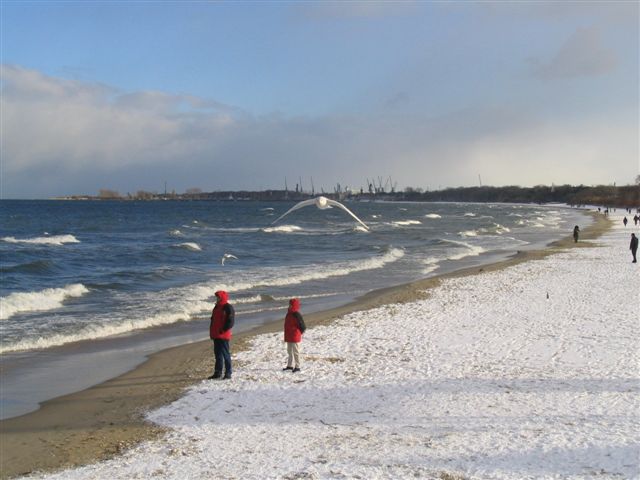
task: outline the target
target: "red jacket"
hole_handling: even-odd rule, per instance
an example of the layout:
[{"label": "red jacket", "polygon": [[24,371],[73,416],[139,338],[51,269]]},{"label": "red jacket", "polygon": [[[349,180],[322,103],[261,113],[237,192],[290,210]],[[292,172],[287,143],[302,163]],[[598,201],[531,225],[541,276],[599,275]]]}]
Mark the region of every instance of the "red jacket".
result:
[{"label": "red jacket", "polygon": [[300,303],[298,299],[295,298],[290,300],[289,304],[289,308],[285,318],[284,327],[284,341],[287,342],[299,343],[302,339],[302,335],[306,329],[302,315],[299,313]]},{"label": "red jacket", "polygon": [[232,336],[232,329],[234,322],[235,316],[233,308],[228,302],[228,294],[224,291],[218,291],[214,293],[218,298],[211,315],[210,332],[210,338],[215,339],[230,340]]}]

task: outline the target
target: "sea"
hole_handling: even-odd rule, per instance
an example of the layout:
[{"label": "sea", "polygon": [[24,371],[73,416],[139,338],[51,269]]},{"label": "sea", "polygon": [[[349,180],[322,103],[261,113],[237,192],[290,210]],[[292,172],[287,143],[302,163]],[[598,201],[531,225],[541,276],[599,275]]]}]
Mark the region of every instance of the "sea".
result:
[{"label": "sea", "polygon": [[277,220],[296,202],[214,201],[111,201],[1,200],[0,213],[0,418],[13,417],[37,409],[40,402],[96,384],[133,368],[152,353],[165,348],[208,338],[208,323],[216,290],[227,290],[236,311],[236,332],[284,318],[289,298],[300,298],[303,314],[342,305],[370,291],[506,258],[521,250],[543,248],[552,241],[570,235],[574,225],[586,226],[592,222],[586,211],[561,205],[345,201],[344,206],[367,226],[368,230],[343,208],[318,209],[313,205],[298,209]]}]

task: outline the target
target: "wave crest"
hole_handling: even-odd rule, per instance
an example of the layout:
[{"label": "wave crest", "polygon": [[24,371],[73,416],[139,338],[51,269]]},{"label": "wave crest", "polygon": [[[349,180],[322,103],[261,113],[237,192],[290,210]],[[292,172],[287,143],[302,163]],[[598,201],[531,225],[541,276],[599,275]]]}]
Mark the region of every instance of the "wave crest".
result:
[{"label": "wave crest", "polygon": [[392,222],[392,225],[397,226],[405,226],[416,225],[420,225],[423,223],[417,220],[402,220],[400,221],[396,221]]},{"label": "wave crest", "polygon": [[53,288],[47,289],[37,292],[26,292],[12,293],[6,297],[0,298],[0,320],[5,320],[20,312],[41,311],[52,310],[61,307],[63,303],[67,298],[74,297],[79,297],[90,291],[82,284],[73,284],[60,288]]},{"label": "wave crest", "polygon": [[262,231],[268,233],[291,233],[299,231],[303,230],[302,229],[301,227],[294,225],[282,225],[280,226],[263,228]]},{"label": "wave crest", "polygon": [[197,243],[193,242],[185,242],[177,245],[174,247],[186,249],[192,251],[201,251],[202,249]]},{"label": "wave crest", "polygon": [[81,243],[75,236],[68,234],[64,235],[48,236],[41,237],[37,237],[24,239],[18,239],[14,237],[3,237],[2,240],[8,243],[22,243],[31,244],[50,245],[54,245],[59,246],[68,243]]}]

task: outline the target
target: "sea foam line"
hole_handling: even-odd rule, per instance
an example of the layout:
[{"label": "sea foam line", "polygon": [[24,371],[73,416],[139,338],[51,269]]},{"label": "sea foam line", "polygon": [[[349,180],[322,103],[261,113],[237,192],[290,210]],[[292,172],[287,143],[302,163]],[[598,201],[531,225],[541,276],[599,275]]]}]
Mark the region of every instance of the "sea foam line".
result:
[{"label": "sea foam line", "polygon": [[7,237],[3,237],[2,240],[8,243],[23,243],[32,244],[51,245],[55,245],[59,246],[68,243],[81,243],[75,236],[68,234],[64,235],[49,236],[20,239],[11,236]]},{"label": "sea foam line", "polygon": [[389,263],[397,261],[404,256],[405,252],[399,248],[392,248],[382,255],[357,261],[326,265],[305,266],[305,273],[296,274],[294,270],[285,274],[281,270],[263,269],[264,276],[243,282],[215,285],[207,284],[189,287],[191,292],[198,292],[200,298],[210,298],[215,290],[224,290],[230,293],[244,291],[259,287],[278,287],[297,284],[309,281],[322,280],[334,277],[345,276],[353,273],[380,268]]},{"label": "sea foam line", "polygon": [[266,233],[291,233],[299,231],[303,230],[302,229],[301,227],[294,225],[282,225],[280,226],[263,228],[262,231]]},{"label": "sea foam line", "polygon": [[445,242],[453,244],[461,247],[465,249],[464,251],[456,254],[452,254],[447,256],[444,260],[459,260],[466,257],[471,256],[477,256],[486,251],[483,247],[471,245],[469,243],[451,240],[444,240]]},{"label": "sea foam line", "polygon": [[[172,311],[153,312],[143,318],[123,319],[112,324],[87,327],[70,334],[47,334],[37,338],[29,338],[0,347],[0,353],[53,347],[84,340],[92,340],[131,332],[137,330],[191,320],[193,316],[197,316],[210,311],[213,304],[211,298],[216,290],[227,290],[231,295],[231,302],[234,303],[233,294],[239,292],[246,291],[259,286],[285,286],[313,280],[319,280],[382,267],[388,263],[396,261],[404,256],[404,250],[397,248],[393,248],[382,255],[357,261],[331,265],[324,268],[316,266],[317,270],[310,273],[286,275],[275,280],[282,272],[266,270],[264,277],[226,285],[222,284],[214,285],[210,283],[170,289],[162,293],[160,298],[154,297],[152,303],[172,307]],[[250,297],[236,303],[251,303],[257,297]]]},{"label": "sea foam line", "polygon": [[45,311],[55,309],[61,307],[65,299],[72,297],[80,297],[90,291],[82,284],[71,284],[61,288],[51,288],[36,292],[21,292],[13,293],[5,297],[0,298],[0,320],[5,320],[20,312],[41,311]]},{"label": "sea foam line", "polygon": [[418,225],[422,224],[422,222],[417,220],[402,220],[398,221],[395,221],[390,223],[394,226],[403,226]]},{"label": "sea foam line", "polygon": [[202,304],[192,305],[189,311],[173,312],[160,314],[145,318],[136,320],[123,320],[114,324],[104,324],[85,327],[71,334],[65,333],[52,334],[48,333],[36,338],[28,338],[21,341],[0,347],[0,354],[4,353],[28,350],[49,348],[75,342],[86,340],[94,340],[122,334],[126,334],[134,331],[152,327],[170,324],[189,319],[191,313],[209,307]]}]

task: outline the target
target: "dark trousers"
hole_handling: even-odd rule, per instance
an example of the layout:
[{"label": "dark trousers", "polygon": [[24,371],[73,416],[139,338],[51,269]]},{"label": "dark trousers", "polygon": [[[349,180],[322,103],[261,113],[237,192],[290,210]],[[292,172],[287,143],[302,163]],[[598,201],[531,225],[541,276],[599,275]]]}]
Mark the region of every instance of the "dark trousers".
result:
[{"label": "dark trousers", "polygon": [[215,361],[214,374],[221,374],[223,369],[223,365],[224,363],[225,376],[231,376],[232,372],[232,365],[229,344],[229,340],[217,339],[213,339]]},{"label": "dark trousers", "polygon": [[632,262],[635,263],[637,262],[636,257],[637,249],[632,249],[631,252],[632,252],[633,260]]}]

